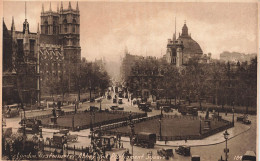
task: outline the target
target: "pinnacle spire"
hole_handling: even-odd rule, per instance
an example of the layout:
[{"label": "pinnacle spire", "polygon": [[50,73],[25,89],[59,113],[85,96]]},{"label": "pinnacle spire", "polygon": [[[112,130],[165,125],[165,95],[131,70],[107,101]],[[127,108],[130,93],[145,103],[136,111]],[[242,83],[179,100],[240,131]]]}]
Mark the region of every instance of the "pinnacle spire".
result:
[{"label": "pinnacle spire", "polygon": [[61,0],[61,4],[60,11],[64,10],[63,9],[63,2]]},{"label": "pinnacle spire", "polygon": [[70,0],[69,3],[68,9],[71,10],[72,9]]},{"label": "pinnacle spire", "polygon": [[26,9],[27,9],[26,6],[26,1],[25,4],[25,19],[27,19],[26,12],[27,12]]},{"label": "pinnacle spire", "polygon": [[44,4],[42,2],[42,13],[44,13]]},{"label": "pinnacle spire", "polygon": [[59,12],[59,4],[57,4],[57,12]]},{"label": "pinnacle spire", "polygon": [[50,1],[50,6],[49,11],[52,11],[51,7],[51,3]]},{"label": "pinnacle spire", "polygon": [[37,33],[40,33],[39,27],[39,23],[38,22]]},{"label": "pinnacle spire", "polygon": [[76,10],[79,11],[78,1],[77,0]]},{"label": "pinnacle spire", "polygon": [[11,30],[13,30],[14,32],[15,28],[14,21],[14,17],[12,15],[12,21]]},{"label": "pinnacle spire", "polygon": [[175,19],[175,31],[173,37],[173,41],[177,40],[176,39],[176,16]]}]

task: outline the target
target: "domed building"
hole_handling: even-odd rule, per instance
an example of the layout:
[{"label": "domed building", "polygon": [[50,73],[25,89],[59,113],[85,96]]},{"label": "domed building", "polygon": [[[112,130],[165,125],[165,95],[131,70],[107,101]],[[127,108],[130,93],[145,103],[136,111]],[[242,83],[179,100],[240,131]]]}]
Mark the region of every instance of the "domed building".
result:
[{"label": "domed building", "polygon": [[165,56],[168,63],[178,66],[186,65],[191,57],[201,57],[203,54],[203,52],[200,46],[196,41],[192,39],[190,34],[188,34],[188,28],[185,22],[184,25],[182,28],[182,33],[180,34],[178,39],[176,39],[176,33],[174,33],[172,41],[171,39],[168,39],[167,50],[166,54]]}]

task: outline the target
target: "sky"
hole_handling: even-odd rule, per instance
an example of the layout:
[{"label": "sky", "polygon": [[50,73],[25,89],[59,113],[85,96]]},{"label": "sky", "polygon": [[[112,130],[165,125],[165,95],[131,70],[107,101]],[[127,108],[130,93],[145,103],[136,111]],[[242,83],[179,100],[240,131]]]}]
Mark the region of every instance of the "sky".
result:
[{"label": "sky", "polygon": [[[212,58],[219,58],[219,54],[224,51],[248,53],[257,53],[257,3],[231,3],[173,2],[96,2],[94,1],[90,2],[79,1],[80,17],[80,35],[81,55],[88,60],[103,59],[116,61],[123,57],[126,48],[130,53],[135,55],[152,56],[160,57],[166,53],[167,39],[172,38],[175,28],[175,16],[176,18],[176,25],[177,35],[181,30],[185,20],[192,38],[199,43],[204,53],[212,53]],[[20,1],[3,1],[3,17],[8,29],[10,29],[12,18],[14,16],[16,30],[22,30],[22,25],[25,18],[25,3]],[[27,18],[30,25],[30,32],[37,32],[37,24],[40,23],[40,15],[43,3],[45,11],[50,9],[50,2],[34,1],[36,2],[27,2]],[[60,7],[60,2],[51,2],[52,10],[56,12],[58,4]],[[67,1],[62,3],[65,9],[69,6]],[[76,9],[76,2],[72,1],[72,8]]]}]

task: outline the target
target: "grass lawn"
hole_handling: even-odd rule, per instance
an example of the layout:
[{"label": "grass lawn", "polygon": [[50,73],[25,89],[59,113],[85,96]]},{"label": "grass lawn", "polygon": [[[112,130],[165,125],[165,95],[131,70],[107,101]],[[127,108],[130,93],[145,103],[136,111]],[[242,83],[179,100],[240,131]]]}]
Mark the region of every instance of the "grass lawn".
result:
[{"label": "grass lawn", "polygon": [[[71,114],[73,115],[69,115],[58,117],[57,121],[57,125],[62,126],[72,127],[72,121],[74,115],[74,126],[74,127],[78,126],[89,125],[91,121],[91,117],[90,112],[85,112],[87,113],[79,113],[75,115]],[[94,116],[93,114],[92,121],[92,123],[96,123],[106,121],[111,120],[128,117],[129,115],[130,114],[122,113],[114,113],[100,112],[102,113],[96,112]],[[50,124],[51,122],[50,118],[44,118],[40,120],[42,120],[42,124]]]},{"label": "grass lawn", "polygon": [[[198,135],[200,130],[200,120],[197,118],[193,119],[189,117],[185,118],[163,118],[161,122],[162,137],[163,136],[179,136],[194,135]],[[159,136],[160,126],[159,119],[154,119],[152,120],[151,120],[135,124],[135,125],[134,129],[136,133],[141,132],[145,132],[154,133],[158,136]],[[213,120],[211,122],[211,129],[215,129],[224,125],[225,125],[225,123],[221,121]],[[123,132],[130,132],[130,127],[126,126],[125,127],[121,127],[116,129],[112,129],[112,131]],[[203,129],[204,123],[202,120],[202,132],[203,134]]]}]

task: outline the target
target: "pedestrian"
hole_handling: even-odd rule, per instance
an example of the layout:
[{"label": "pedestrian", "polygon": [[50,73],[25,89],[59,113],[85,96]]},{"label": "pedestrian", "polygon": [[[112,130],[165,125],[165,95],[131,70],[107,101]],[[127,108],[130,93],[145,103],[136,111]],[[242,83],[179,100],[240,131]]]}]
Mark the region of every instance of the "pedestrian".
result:
[{"label": "pedestrian", "polygon": [[187,138],[185,138],[185,143],[187,143]]},{"label": "pedestrian", "polygon": [[116,161],[119,161],[119,155],[117,153],[116,157]]},{"label": "pedestrian", "polygon": [[110,157],[111,157],[109,153],[108,152],[107,159],[109,161],[110,161]]}]

